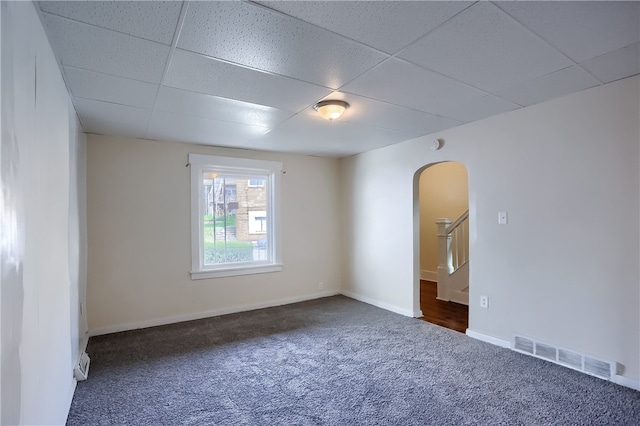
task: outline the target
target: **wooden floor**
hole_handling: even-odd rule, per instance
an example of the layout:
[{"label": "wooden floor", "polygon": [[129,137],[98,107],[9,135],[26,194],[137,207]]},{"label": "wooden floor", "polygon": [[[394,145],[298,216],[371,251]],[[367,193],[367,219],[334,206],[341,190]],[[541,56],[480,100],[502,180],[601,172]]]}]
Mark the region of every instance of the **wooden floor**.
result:
[{"label": "wooden floor", "polygon": [[423,315],[422,320],[460,332],[464,333],[468,327],[468,306],[451,302],[446,302],[436,299],[437,291],[437,283],[428,281],[420,280],[420,305]]}]

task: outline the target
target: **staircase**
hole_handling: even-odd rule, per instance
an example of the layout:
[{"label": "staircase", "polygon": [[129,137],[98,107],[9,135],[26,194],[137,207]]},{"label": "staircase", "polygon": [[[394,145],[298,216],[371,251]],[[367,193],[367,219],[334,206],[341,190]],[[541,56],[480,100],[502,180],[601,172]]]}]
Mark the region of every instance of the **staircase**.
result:
[{"label": "staircase", "polygon": [[449,218],[438,219],[436,223],[438,228],[438,244],[439,262],[437,270],[438,278],[438,288],[437,299],[445,301],[449,301],[469,305],[469,277],[468,248],[469,234],[468,209],[453,222]]}]

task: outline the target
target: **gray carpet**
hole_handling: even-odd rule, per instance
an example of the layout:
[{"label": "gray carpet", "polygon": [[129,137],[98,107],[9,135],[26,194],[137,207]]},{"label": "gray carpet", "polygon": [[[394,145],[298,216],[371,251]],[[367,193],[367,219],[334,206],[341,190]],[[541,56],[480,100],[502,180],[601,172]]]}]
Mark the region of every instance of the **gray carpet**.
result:
[{"label": "gray carpet", "polygon": [[92,359],[88,381],[78,383],[68,420],[69,425],[546,425],[640,425],[640,393],[563,367],[474,340],[464,335],[418,320],[400,316],[342,296],[337,296],[298,304],[91,338],[87,349]]}]

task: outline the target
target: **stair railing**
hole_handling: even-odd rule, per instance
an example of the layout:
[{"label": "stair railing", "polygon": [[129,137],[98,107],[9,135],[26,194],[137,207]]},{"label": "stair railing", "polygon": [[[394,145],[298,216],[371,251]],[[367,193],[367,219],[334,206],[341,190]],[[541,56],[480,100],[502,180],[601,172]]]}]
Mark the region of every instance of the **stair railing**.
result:
[{"label": "stair railing", "polygon": [[450,235],[450,249],[449,251],[451,259],[449,262],[452,266],[451,275],[468,261],[468,225],[469,211],[467,210],[446,228],[447,235]]},{"label": "stair railing", "polygon": [[447,218],[441,218],[436,221],[437,226],[438,248],[439,261],[437,270],[438,278],[438,298],[444,300],[449,300],[449,277],[468,262],[468,249],[469,211],[465,210],[454,222]]}]

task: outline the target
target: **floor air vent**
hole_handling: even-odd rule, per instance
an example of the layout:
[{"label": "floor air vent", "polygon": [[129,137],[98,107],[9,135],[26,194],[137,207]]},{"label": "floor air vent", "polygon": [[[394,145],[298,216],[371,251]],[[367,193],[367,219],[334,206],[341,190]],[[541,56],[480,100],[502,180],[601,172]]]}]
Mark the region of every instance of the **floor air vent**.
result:
[{"label": "floor air vent", "polygon": [[610,380],[612,376],[611,371],[611,367],[610,363],[605,362],[588,357],[584,357],[584,371],[588,373],[605,379]]},{"label": "floor air vent", "polygon": [[558,351],[558,362],[562,364],[566,365],[575,369],[582,370],[582,356],[574,352],[569,351],[560,349]]},{"label": "floor air vent", "polygon": [[531,340],[523,337],[517,336],[516,336],[514,340],[514,349],[523,352],[534,355],[534,342]]},{"label": "floor air vent", "polygon": [[556,361],[556,348],[549,345],[544,344],[540,343],[535,343],[535,356],[546,359],[552,361]]},{"label": "floor air vent", "polygon": [[611,380],[616,373],[617,363],[593,358],[577,352],[560,348],[525,337],[521,336],[514,336],[512,347],[513,350],[540,358],[607,380]]}]

